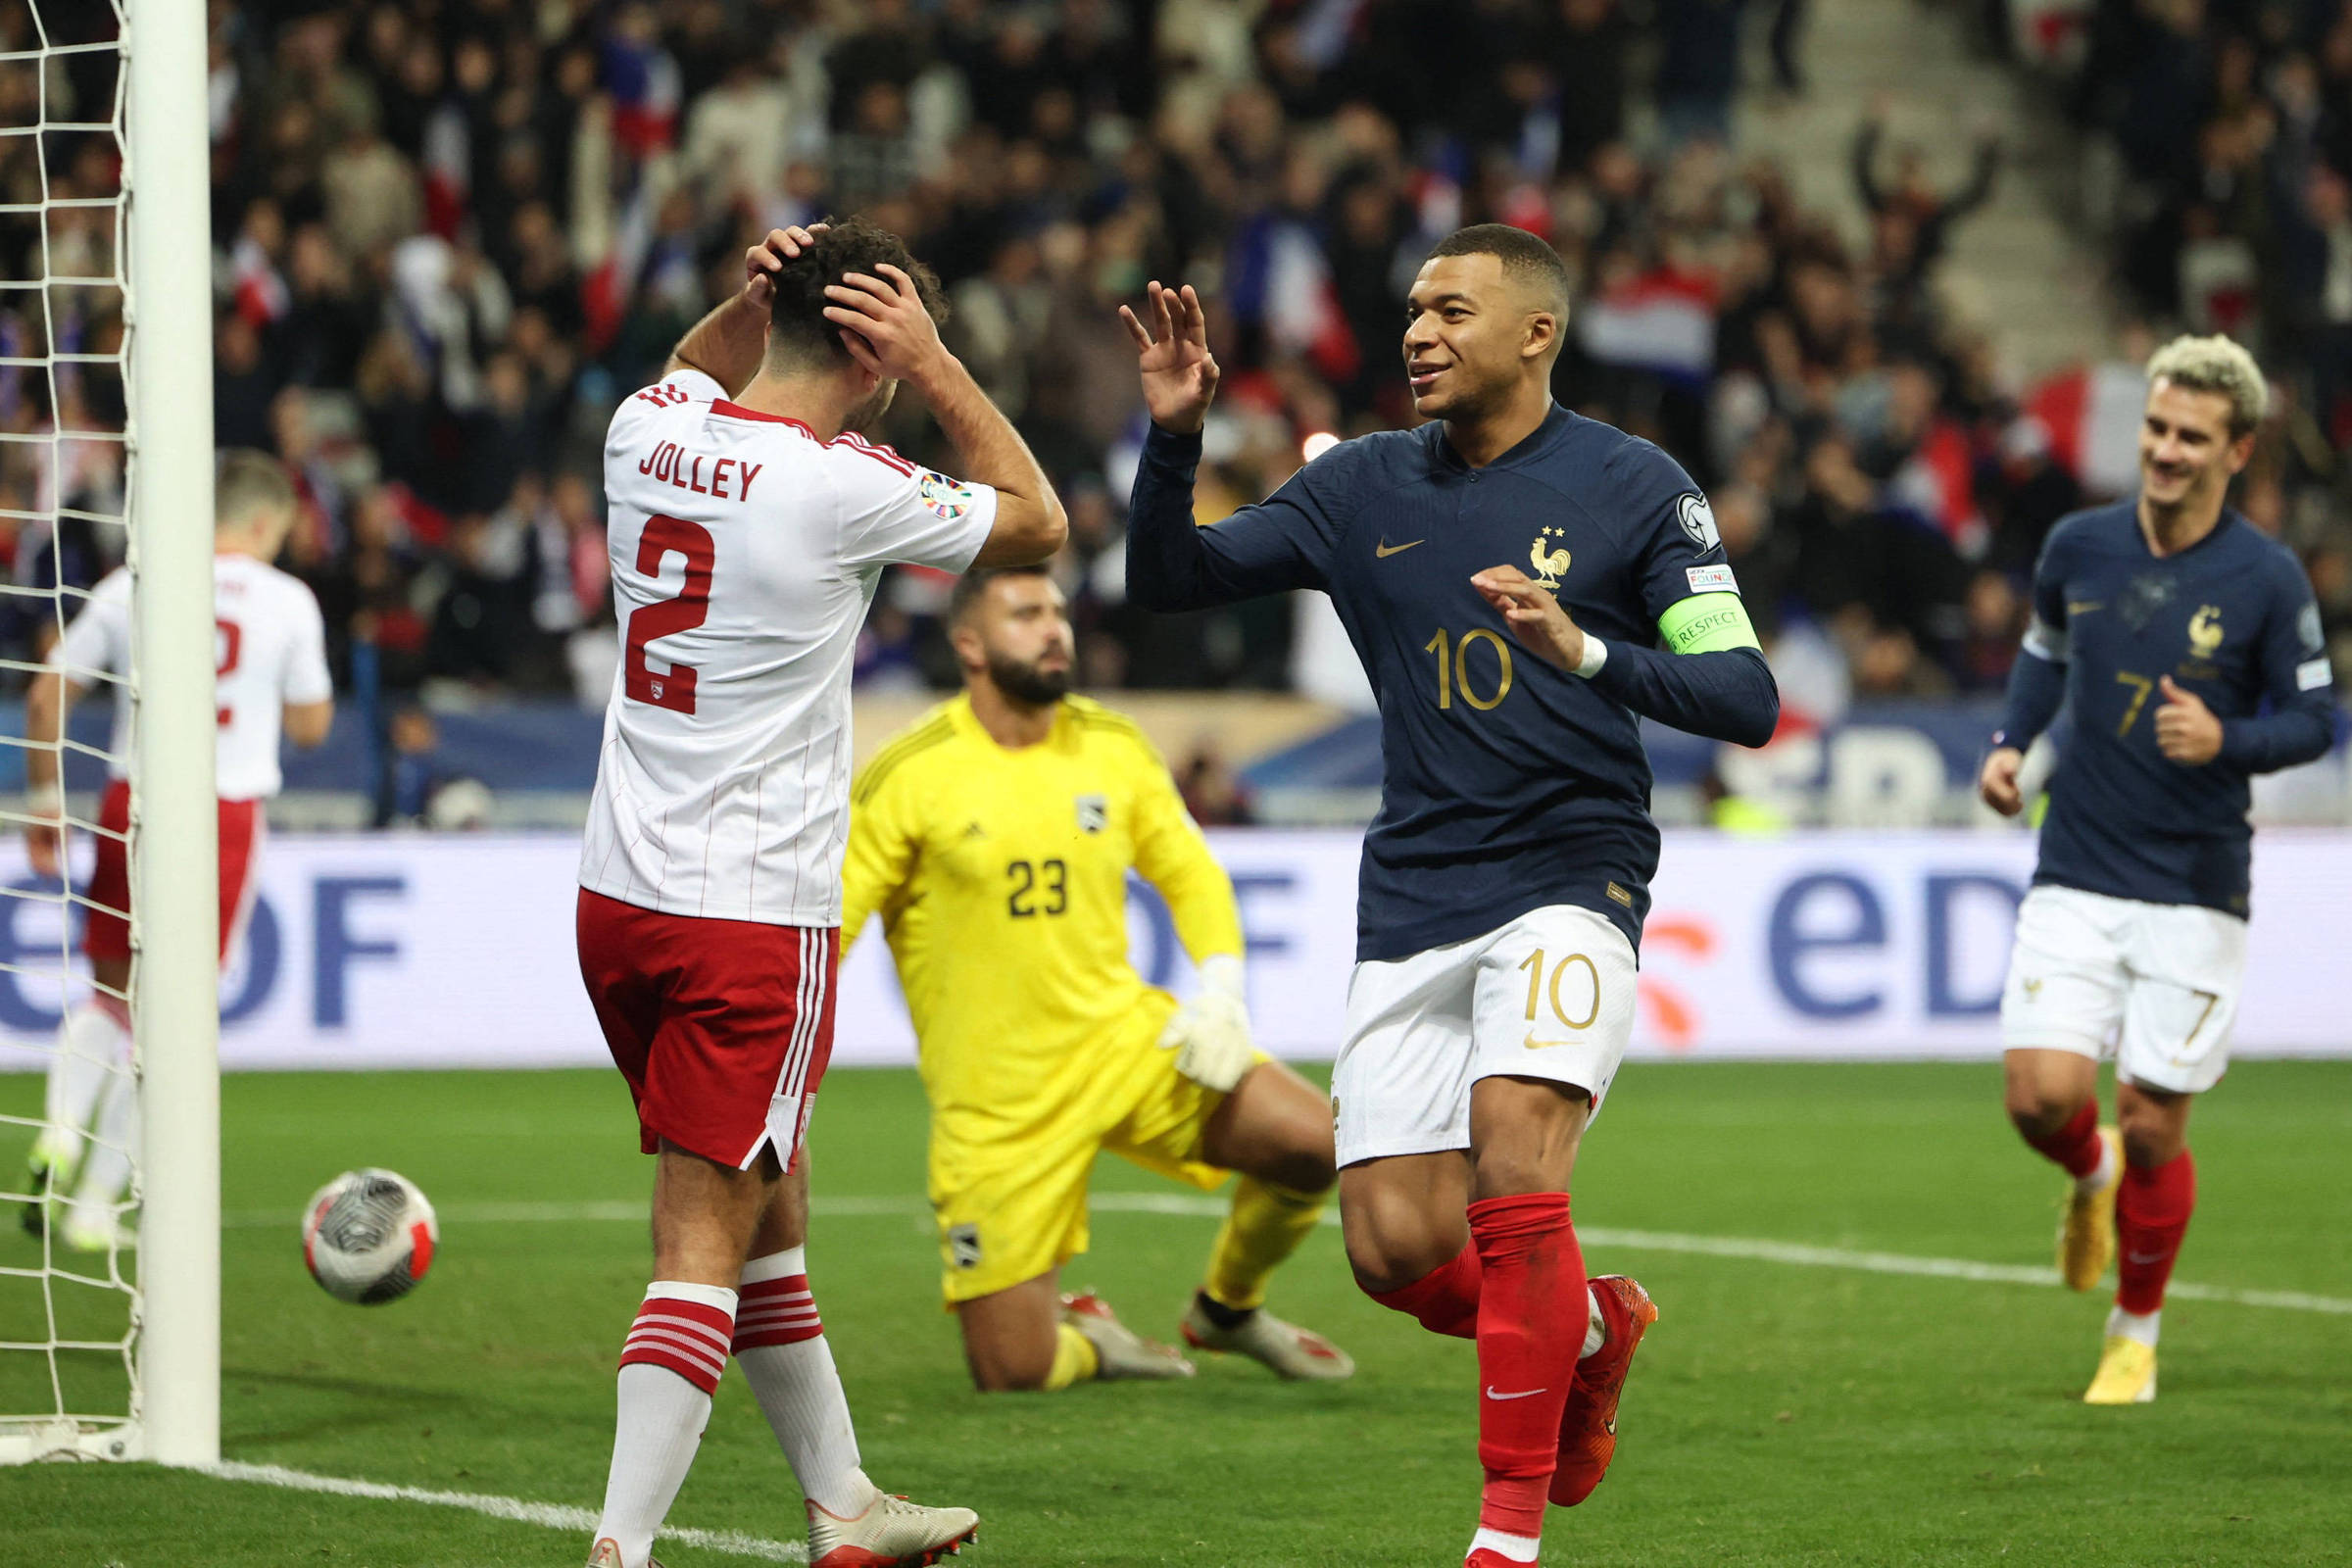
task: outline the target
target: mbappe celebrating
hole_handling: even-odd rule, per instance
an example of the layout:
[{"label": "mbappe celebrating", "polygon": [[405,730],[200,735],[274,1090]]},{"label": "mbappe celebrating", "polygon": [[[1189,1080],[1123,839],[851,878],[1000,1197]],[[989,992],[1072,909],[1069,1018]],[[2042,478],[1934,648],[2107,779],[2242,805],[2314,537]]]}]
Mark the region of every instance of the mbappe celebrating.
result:
[{"label": "mbappe celebrating", "polygon": [[1406,299],[1401,349],[1421,427],[1346,441],[1304,467],[1270,499],[1196,528],[1191,497],[1202,426],[1219,375],[1195,291],[1150,286],[1144,321],[1125,309],[1152,424],[1130,503],[1128,594],[1146,609],[1180,612],[1296,588],[1329,593],[1379,699],[1385,765],[1383,806],[1366,838],[1359,889],[1359,943],[1334,1088],[1345,1241],[1357,1281],[1376,1300],[1478,1346],[1483,1503],[1467,1568],[1535,1562],[1546,1501],[1581,1503],[1613,1457],[1618,1398],[1635,1348],[1657,1309],[1630,1278],[1587,1278],[1566,1196],[1578,1146],[1621,1060],[1635,1012],[1636,949],[1659,850],[1638,715],[1714,738],[1761,746],[1776,728],[1779,703],[1702,494],[1657,447],[1557,406],[1548,385],[1567,321],[1568,280],[1555,251],[1525,231],[1487,223],[1458,231],[1435,247]]}]

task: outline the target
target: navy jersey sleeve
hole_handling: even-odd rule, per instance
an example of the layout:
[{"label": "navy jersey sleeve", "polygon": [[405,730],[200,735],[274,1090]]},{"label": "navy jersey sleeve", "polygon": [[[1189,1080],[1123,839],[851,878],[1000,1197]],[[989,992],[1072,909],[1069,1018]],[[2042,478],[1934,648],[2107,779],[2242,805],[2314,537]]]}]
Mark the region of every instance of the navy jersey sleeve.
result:
[{"label": "navy jersey sleeve", "polygon": [[2036,564],[2030,597],[2030,623],[2009,678],[2002,721],[1992,741],[1995,747],[2027,748],[2049,725],[2063,704],[2069,656],[2064,553],[2069,530],[2063,522],[2048,535]]},{"label": "navy jersey sleeve", "polygon": [[2269,772],[2314,760],[2328,751],[2333,740],[2334,716],[2332,677],[2326,652],[2320,613],[2307,579],[2298,564],[2281,553],[2275,569],[2258,650],[2258,677],[2268,712],[2225,720],[2221,759],[2253,773]]},{"label": "navy jersey sleeve", "polygon": [[1179,435],[1152,426],[1131,494],[1128,524],[1126,589],[1131,602],[1155,612],[1197,610],[1288,590],[1325,588],[1332,544],[1345,520],[1345,498],[1360,455],[1345,443],[1304,466],[1265,502],[1243,508],[1206,528],[1194,521],[1194,484],[1202,442],[1199,434]]},{"label": "navy jersey sleeve", "polygon": [[1778,725],[1778,689],[1740,604],[1708,502],[1679,464],[1649,443],[1630,441],[1605,466],[1604,506],[1624,519],[1639,544],[1632,565],[1642,619],[1663,631],[1674,651],[1610,642],[1605,662],[1592,678],[1595,689],[1648,717],[1693,734],[1753,747],[1767,743]]}]

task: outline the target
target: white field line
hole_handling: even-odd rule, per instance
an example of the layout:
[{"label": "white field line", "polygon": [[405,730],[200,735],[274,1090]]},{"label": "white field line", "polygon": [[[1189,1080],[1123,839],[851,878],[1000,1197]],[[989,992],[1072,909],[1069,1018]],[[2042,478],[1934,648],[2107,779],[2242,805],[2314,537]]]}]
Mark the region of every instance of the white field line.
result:
[{"label": "white field line", "polygon": [[[205,1471],[218,1478],[263,1484],[296,1491],[459,1508],[496,1518],[587,1536],[599,1523],[599,1514],[585,1508],[490,1495],[421,1489],[321,1476],[276,1466],[222,1462]],[[668,1528],[662,1531],[661,1542],[769,1562],[800,1563],[808,1558],[804,1543],[771,1541],[731,1531]]]},{"label": "white field line", "polygon": [[[1722,1257],[1793,1266],[2053,1288],[2063,1283],[2053,1268],[1830,1248],[1745,1237],[1720,1237],[1580,1225],[1579,1242],[1593,1246]],[[647,1222],[647,1208],[641,1201],[456,1203],[438,1211],[446,1223]],[[2248,1290],[2174,1281],[2166,1293],[2172,1298],[2336,1315],[2352,1315],[2352,1298],[2294,1292]],[[1222,1199],[1189,1194],[1109,1192],[1092,1195],[1089,1206],[1099,1211],[1221,1219],[1228,1207]],[[812,1199],[812,1211],[821,1216],[926,1215],[929,1207],[919,1197],[819,1197]],[[285,1214],[245,1211],[223,1216],[226,1228],[298,1228],[298,1219]],[[1337,1211],[1325,1211],[1322,1224],[1337,1226]]]}]

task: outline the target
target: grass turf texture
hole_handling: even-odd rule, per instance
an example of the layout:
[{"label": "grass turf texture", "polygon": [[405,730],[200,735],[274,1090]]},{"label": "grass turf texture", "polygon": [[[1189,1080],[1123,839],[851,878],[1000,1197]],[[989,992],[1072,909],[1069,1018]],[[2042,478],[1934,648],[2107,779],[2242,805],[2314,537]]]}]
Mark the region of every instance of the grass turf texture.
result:
[{"label": "grass turf texture", "polygon": [[[2340,1560],[2352,1518],[2352,1318],[2190,1300],[2168,1307],[2162,1398],[2152,1407],[2091,1411],[2076,1399],[2094,1366],[2105,1295],[1591,1247],[1590,1264],[1641,1276],[1663,1308],[1628,1390],[1618,1463],[1591,1503],[1549,1516],[1551,1563],[2312,1563]],[[224,1447],[228,1457],[338,1476],[594,1507],[609,1455],[613,1358],[649,1268],[641,1224],[464,1219],[470,1205],[642,1200],[649,1183],[617,1078],[591,1073],[234,1076],[223,1083],[227,1211],[269,1219],[225,1234]],[[968,1390],[952,1325],[939,1309],[929,1222],[907,1211],[820,1215],[812,1228],[812,1279],[857,1409],[868,1470],[885,1486],[983,1512],[979,1567],[1378,1568],[1457,1564],[1475,1517],[1474,1355],[1359,1298],[1329,1228],[1277,1279],[1271,1304],[1348,1345],[1363,1369],[1349,1386],[1282,1386],[1252,1364],[1208,1358],[1195,1382],[981,1399]],[[1576,1200],[1583,1223],[2046,1265],[2057,1180],[2004,1126],[1991,1066],[1677,1066],[1632,1069],[1584,1155]],[[136,1465],[0,1470],[0,1535],[8,1561],[47,1565],[571,1565],[585,1540],[414,1503],[315,1496]],[[2207,1284],[2352,1296],[2352,1063],[2243,1063],[2196,1114],[2202,1197],[2180,1276]],[[404,1170],[450,1213],[432,1275],[410,1299],[371,1310],[337,1304],[304,1277],[295,1232],[300,1203],[328,1175],[364,1162]],[[815,1137],[818,1197],[910,1198],[921,1191],[921,1099],[911,1073],[843,1072],[828,1081]],[[739,1376],[729,1375],[672,1522],[792,1541],[802,1537],[797,1490]],[[1214,1232],[1204,1218],[1105,1212],[1065,1282],[1096,1285],[1143,1330],[1167,1338]],[[0,1411],[46,1404],[46,1375],[0,1355]],[[1173,1191],[1112,1159],[1097,1190]],[[33,1331],[22,1294],[0,1296],[0,1339]],[[0,1077],[0,1108],[36,1107],[37,1080]],[[747,1560],[666,1546],[670,1568]],[[10,1223],[0,1263],[38,1255]]]}]

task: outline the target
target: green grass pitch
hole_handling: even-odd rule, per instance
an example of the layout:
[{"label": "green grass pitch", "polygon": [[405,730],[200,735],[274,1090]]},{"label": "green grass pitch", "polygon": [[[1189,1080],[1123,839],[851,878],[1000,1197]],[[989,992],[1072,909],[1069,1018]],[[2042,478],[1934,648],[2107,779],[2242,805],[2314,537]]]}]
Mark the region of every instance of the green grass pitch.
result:
[{"label": "green grass pitch", "polygon": [[[1627,1392],[1618,1463],[1591,1503],[1550,1515],[1546,1562],[1642,1564],[2341,1563],[2352,1540],[2352,1315],[2181,1299],[2168,1307],[2162,1397],[2153,1407],[2091,1411],[2077,1401],[2094,1363],[2105,1301],[2048,1288],[1590,1245],[1592,1267],[1637,1273],[1663,1308]],[[226,1163],[224,1446],[229,1458],[331,1476],[593,1507],[609,1454],[612,1363],[650,1263],[641,1221],[548,1217],[547,1205],[639,1205],[649,1186],[617,1077],[596,1073],[234,1076],[223,1083]],[[853,1397],[870,1474],[887,1487],[983,1512],[975,1568],[1446,1568],[1460,1561],[1475,1510],[1473,1351],[1374,1307],[1349,1286],[1335,1229],[1321,1231],[1277,1281],[1272,1305],[1348,1345],[1362,1364],[1351,1385],[1283,1387],[1250,1364],[1210,1360],[1188,1386],[1091,1386],[1058,1396],[977,1397],[936,1296],[936,1249],[919,1213],[923,1105],[910,1073],[843,1071],[829,1081],[816,1124],[812,1280]],[[1575,1198],[1581,1224],[2028,1265],[2047,1264],[2057,1180],[2004,1126],[1991,1066],[1633,1066],[1588,1145]],[[409,1501],[343,1499],[138,1466],[80,1464],[0,1470],[0,1562],[57,1568],[354,1564],[392,1568],[578,1564],[584,1537]],[[2352,1063],[2243,1063],[2196,1113],[2202,1200],[2180,1275],[2200,1285],[2352,1297]],[[336,1304],[305,1278],[294,1230],[301,1201],[328,1175],[367,1162],[404,1170],[442,1206],[445,1244],[429,1279],[410,1299],[371,1310]],[[797,1490],[740,1379],[730,1376],[672,1525],[801,1539]],[[1214,1232],[1208,1218],[1106,1211],[1066,1282],[1097,1285],[1133,1324],[1166,1337]],[[46,1401],[35,1357],[0,1356],[0,1412]],[[0,1340],[38,1332],[37,1296],[0,1279]],[[1097,1191],[1153,1191],[1152,1179],[1108,1161]],[[36,1107],[36,1080],[0,1077],[0,1109]],[[752,1560],[674,1544],[669,1568]],[[9,1219],[0,1265],[37,1255]],[[21,1132],[0,1128],[0,1159],[22,1159]]]}]

